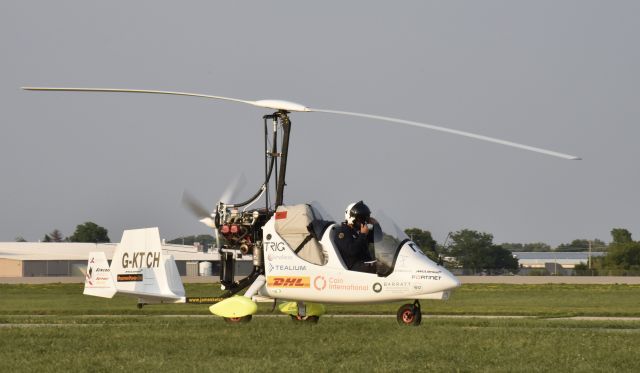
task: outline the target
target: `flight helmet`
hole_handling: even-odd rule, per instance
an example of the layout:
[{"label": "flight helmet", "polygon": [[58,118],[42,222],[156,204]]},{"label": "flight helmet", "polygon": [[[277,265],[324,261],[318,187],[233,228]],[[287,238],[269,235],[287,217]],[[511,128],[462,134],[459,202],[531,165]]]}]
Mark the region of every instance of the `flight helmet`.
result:
[{"label": "flight helmet", "polygon": [[369,207],[361,201],[357,201],[359,202],[352,203],[348,205],[345,211],[345,221],[349,224],[355,224],[357,220],[359,223],[364,224],[368,222],[371,214]]}]

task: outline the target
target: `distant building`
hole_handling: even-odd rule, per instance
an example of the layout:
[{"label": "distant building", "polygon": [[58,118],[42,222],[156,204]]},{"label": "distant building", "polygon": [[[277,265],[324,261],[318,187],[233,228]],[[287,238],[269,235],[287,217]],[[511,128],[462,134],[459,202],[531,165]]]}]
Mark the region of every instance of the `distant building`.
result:
[{"label": "distant building", "polygon": [[589,260],[589,254],[593,258],[605,256],[605,252],[580,252],[559,252],[551,251],[549,252],[513,252],[513,256],[518,259],[519,264],[522,269],[521,274],[527,274],[530,270],[537,269],[545,269],[551,274],[570,274],[574,267],[581,263],[588,264]]},{"label": "distant building", "polygon": [[[93,251],[103,251],[110,263],[117,245],[113,243],[98,244],[88,243],[51,242],[47,243],[41,242],[2,242],[0,246],[0,277],[32,277],[55,276],[83,276],[86,269],[89,253]],[[220,256],[217,250],[209,252],[202,252],[200,247],[194,246],[168,244],[162,243],[163,253],[173,255],[179,272],[181,276],[198,276],[200,272],[209,275],[218,275],[220,268]],[[248,274],[252,268],[252,256],[244,256],[236,262],[236,274],[241,275]],[[202,268],[207,268],[206,272],[202,272]],[[201,265],[211,263],[211,265]]]}]

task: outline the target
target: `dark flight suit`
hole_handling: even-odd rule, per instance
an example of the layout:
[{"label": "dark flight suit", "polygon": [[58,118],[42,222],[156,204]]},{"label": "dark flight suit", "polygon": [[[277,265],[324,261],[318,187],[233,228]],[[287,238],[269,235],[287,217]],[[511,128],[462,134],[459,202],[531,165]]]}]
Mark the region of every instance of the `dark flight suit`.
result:
[{"label": "dark flight suit", "polygon": [[343,222],[337,229],[335,238],[336,244],[346,266],[350,270],[375,273],[375,266],[363,263],[373,261],[369,249],[369,243],[373,243],[373,229],[366,235],[360,233],[359,229],[352,228]]}]

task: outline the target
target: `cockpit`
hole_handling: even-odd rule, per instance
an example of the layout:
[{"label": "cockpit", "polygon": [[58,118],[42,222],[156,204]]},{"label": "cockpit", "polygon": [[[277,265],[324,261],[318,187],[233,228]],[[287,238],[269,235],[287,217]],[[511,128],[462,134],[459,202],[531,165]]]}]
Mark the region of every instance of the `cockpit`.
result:
[{"label": "cockpit", "polygon": [[[336,248],[335,241],[332,248],[324,248],[320,242],[329,228],[335,229],[336,222],[318,203],[285,206],[279,206],[275,215],[275,230],[288,244],[298,257],[310,263],[322,266],[327,264],[328,258],[327,250],[333,250],[340,258],[340,253]],[[384,277],[390,275],[393,271],[398,254],[401,248],[410,238],[387,216],[380,211],[373,215],[379,224],[373,224],[373,243],[369,244],[372,257],[376,259],[373,264],[376,275]]]}]

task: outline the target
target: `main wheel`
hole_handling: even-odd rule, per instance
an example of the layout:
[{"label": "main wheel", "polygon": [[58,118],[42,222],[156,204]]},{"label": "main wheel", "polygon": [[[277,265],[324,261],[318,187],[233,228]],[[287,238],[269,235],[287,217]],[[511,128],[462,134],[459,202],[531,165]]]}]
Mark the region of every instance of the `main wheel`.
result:
[{"label": "main wheel", "polygon": [[247,316],[231,318],[223,318],[227,324],[237,324],[246,323],[252,320],[252,315],[247,315]]},{"label": "main wheel", "polygon": [[404,304],[398,309],[397,316],[397,321],[400,325],[411,326],[416,326],[420,325],[421,321],[421,315],[420,308],[415,306],[414,304]]},{"label": "main wheel", "polygon": [[294,315],[290,315],[292,321],[297,322],[303,322],[317,324],[319,320],[319,316],[313,316],[299,317]]}]

